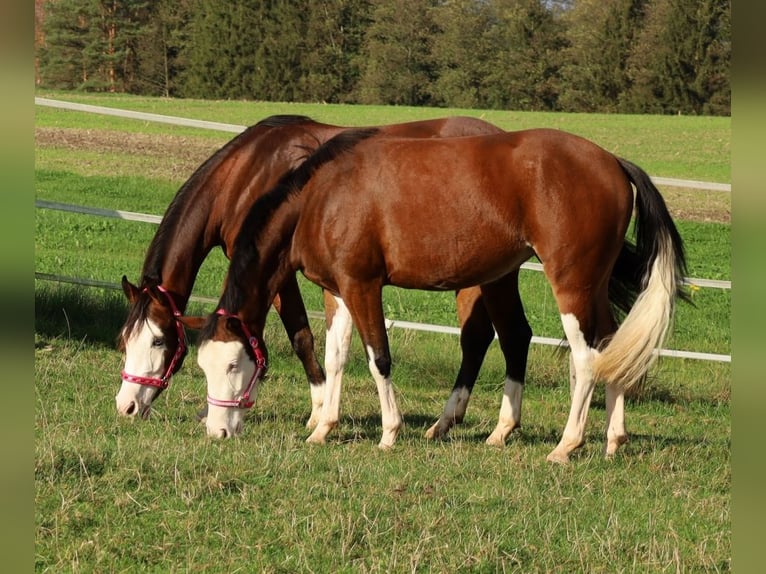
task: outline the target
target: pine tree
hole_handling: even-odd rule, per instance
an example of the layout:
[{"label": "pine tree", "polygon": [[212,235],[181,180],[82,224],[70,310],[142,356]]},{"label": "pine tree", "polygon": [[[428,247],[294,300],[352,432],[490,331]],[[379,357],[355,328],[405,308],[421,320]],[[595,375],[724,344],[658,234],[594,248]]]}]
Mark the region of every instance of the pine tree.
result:
[{"label": "pine tree", "polygon": [[702,114],[709,109],[708,102],[712,101],[715,109],[725,113],[730,104],[730,86],[728,78],[728,68],[730,56],[730,0],[652,0],[647,7],[646,23],[635,44],[628,63],[628,74],[634,84],[624,98],[625,108],[637,113]]},{"label": "pine tree", "polygon": [[561,88],[560,83],[561,53],[566,44],[561,23],[555,16],[553,9],[543,0],[496,0],[492,3],[497,23],[491,34],[491,59],[488,76],[487,101],[491,108],[527,110],[555,110],[559,109],[558,96]]},{"label": "pine tree", "polygon": [[427,105],[431,103],[430,84],[433,79],[433,67],[430,57],[430,45],[435,28],[430,18],[430,10],[435,4],[435,0],[374,0],[371,21],[366,31],[360,62],[362,73],[357,89],[357,98],[360,103],[404,105]]},{"label": "pine tree", "polygon": [[432,14],[438,30],[433,39],[432,52],[436,77],[431,89],[431,94],[435,103],[451,107],[474,108],[488,107],[488,101],[486,92],[488,71],[487,66],[492,57],[488,36],[495,22],[488,3],[471,0],[459,0],[443,4],[433,9]]},{"label": "pine tree", "polygon": [[565,12],[568,46],[564,53],[565,62],[562,68],[563,81],[560,102],[563,110],[591,112],[619,112],[621,96],[629,89],[630,83],[626,69],[627,61],[630,55],[634,36],[640,29],[646,0],[617,0],[607,3],[600,0],[579,0],[570,11]]}]

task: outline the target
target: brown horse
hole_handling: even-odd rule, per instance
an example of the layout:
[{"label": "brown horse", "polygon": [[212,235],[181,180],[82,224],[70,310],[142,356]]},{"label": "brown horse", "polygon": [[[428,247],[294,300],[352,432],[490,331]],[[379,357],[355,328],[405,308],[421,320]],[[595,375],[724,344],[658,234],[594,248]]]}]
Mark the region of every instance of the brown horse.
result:
[{"label": "brown horse", "polygon": [[[541,129],[474,137],[422,140],[372,137],[375,130],[348,132],[331,139],[252,208],[236,242],[225,289],[217,312],[209,316],[200,337],[198,360],[206,375],[209,395],[208,433],[217,437],[236,434],[267,362],[262,333],[268,306],[283,282],[299,270],[310,280],[339,297],[362,338],[382,408],[382,448],[393,446],[402,421],[391,386],[391,361],[380,296],[384,285],[446,291],[479,284],[490,316],[496,320],[503,311],[494,305],[506,295],[506,278],[536,253],[555,296],[576,373],[570,414],[560,442],[547,458],[564,462],[572,451],[583,444],[587,413],[596,380],[607,384],[607,455],[627,439],[623,423],[622,391],[644,375],[668,329],[674,303],[681,289],[685,264],[682,242],[659,192],[643,170],[580,137],[555,130]],[[619,329],[609,304],[609,283],[619,259],[634,206],[633,184],[636,188],[636,272],[642,279],[642,291]],[[320,420],[309,440],[321,443],[338,422],[339,389],[328,379]],[[505,391],[500,420],[517,401]]]},{"label": "brown horse", "polygon": [[[186,351],[184,331],[177,319],[185,309],[198,271],[208,253],[219,245],[228,256],[243,220],[255,201],[275,185],[281,176],[299,164],[321,144],[347,128],[319,123],[302,116],[274,116],[260,122],[234,138],[202,164],[174,196],[146,253],[140,283],[136,286],[123,277],[123,289],[131,304],[126,322],[120,334],[120,343],[126,354],[121,387],[116,397],[117,412],[127,416],[148,416],[153,401],[169,383],[171,375],[181,367]],[[485,354],[495,335],[479,289],[474,287],[460,291],[457,296],[463,358],[451,398],[442,416],[428,433],[435,438],[444,435],[454,423],[462,420],[470,394]],[[314,341],[296,279],[289,276],[275,295],[274,303],[293,346],[305,369],[311,389],[312,411],[307,426],[312,427],[316,423],[323,398],[325,377],[314,353]],[[520,391],[524,378],[531,333],[518,295],[517,274],[513,273],[507,277],[506,321],[496,324],[502,348],[506,358],[508,378]],[[465,116],[381,126],[380,134],[424,138],[500,133],[500,129],[484,121]],[[328,330],[326,367],[331,378],[339,378],[346,360],[350,335],[350,323],[334,322],[335,299],[325,294],[325,308]],[[510,430],[506,425],[498,431],[498,440],[503,440]]]}]

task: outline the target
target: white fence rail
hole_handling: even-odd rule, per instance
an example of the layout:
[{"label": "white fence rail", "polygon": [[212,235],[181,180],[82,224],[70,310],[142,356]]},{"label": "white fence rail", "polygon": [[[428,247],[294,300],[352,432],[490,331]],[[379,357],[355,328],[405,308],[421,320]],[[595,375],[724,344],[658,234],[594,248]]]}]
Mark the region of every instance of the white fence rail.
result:
[{"label": "white fence rail", "polygon": [[[112,108],[108,107],[68,102],[40,97],[35,97],[35,104],[48,107],[127,118],[190,127],[235,133],[240,133],[245,130],[246,126],[191,119],[165,115]],[[678,179],[652,176],[652,180],[658,185],[701,190],[731,192],[731,184]]]},{"label": "white fence rail", "polygon": [[[35,97],[36,105],[48,106],[64,109],[179,125],[239,133],[244,130],[246,126],[241,126],[181,118],[176,117],[67,102]],[[162,221],[162,216],[125,211],[75,205],[36,199],[36,208],[56,210],[156,224]],[[35,272],[35,278],[41,280],[120,290],[121,286],[115,283]],[[705,190],[724,191],[731,191],[731,185],[715,183],[652,177],[656,184]],[[720,362],[731,362],[730,355],[663,349],[656,352],[661,356]],[[397,321],[386,319],[387,328],[397,328],[459,335],[459,328],[402,321]],[[706,279],[686,278],[687,284],[708,288],[731,289],[731,282]],[[566,342],[560,339],[533,336],[532,343],[566,347]],[[524,263],[521,268],[534,271],[542,271],[542,265],[534,263]],[[215,299],[192,296],[192,300],[208,303],[217,303]],[[321,312],[309,311],[309,315],[315,318],[324,318]]]}]

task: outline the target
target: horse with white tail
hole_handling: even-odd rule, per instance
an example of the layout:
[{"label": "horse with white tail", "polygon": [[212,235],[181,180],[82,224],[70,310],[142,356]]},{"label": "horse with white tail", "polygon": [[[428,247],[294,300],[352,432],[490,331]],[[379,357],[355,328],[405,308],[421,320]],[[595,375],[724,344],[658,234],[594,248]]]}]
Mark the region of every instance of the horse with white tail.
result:
[{"label": "horse with white tail", "polygon": [[[216,312],[206,318],[183,318],[189,326],[203,326],[197,360],[206,375],[209,399],[208,434],[229,437],[241,431],[244,412],[267,365],[263,331],[268,308],[283,282],[299,272],[337,297],[340,308],[359,331],[380,398],[383,432],[379,447],[392,448],[402,424],[391,381],[391,358],[380,296],[385,285],[428,290],[452,290],[479,284],[491,318],[499,312],[491,303],[503,299],[504,279],[535,254],[552,288],[571,353],[574,377],[569,417],[559,443],[548,456],[548,461],[567,462],[571,453],[584,443],[588,410],[596,381],[606,382],[606,454],[611,456],[628,437],[624,427],[624,392],[647,372],[668,330],[675,302],[682,291],[685,263],[682,240],[655,185],[641,168],[580,137],[556,130],[538,129],[473,137],[422,140],[376,136],[376,130],[348,131],[329,140],[255,203],[236,239],[225,288]],[[609,285],[625,250],[625,236],[636,203],[636,241],[632,257],[642,290],[619,328],[609,301]],[[309,440],[320,444],[339,423],[340,385],[328,380],[319,420]],[[506,386],[499,419],[513,421],[520,406],[513,387]]]}]

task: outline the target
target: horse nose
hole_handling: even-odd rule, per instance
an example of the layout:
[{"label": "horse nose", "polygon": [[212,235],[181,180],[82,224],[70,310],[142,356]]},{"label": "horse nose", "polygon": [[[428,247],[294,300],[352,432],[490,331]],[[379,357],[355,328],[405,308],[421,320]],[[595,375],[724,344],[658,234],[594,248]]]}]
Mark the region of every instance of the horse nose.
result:
[{"label": "horse nose", "polygon": [[132,417],[136,415],[138,411],[138,409],[135,401],[131,401],[124,405],[118,408],[118,412],[123,416]]},{"label": "horse nose", "polygon": [[217,439],[224,439],[228,438],[229,434],[228,430],[225,428],[208,428],[207,433],[209,437]]}]

